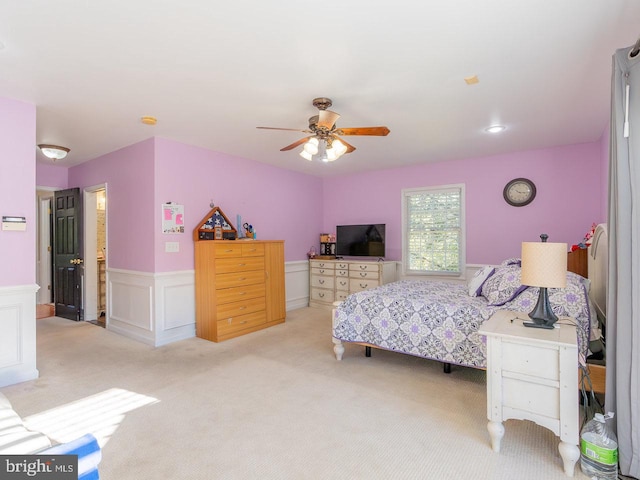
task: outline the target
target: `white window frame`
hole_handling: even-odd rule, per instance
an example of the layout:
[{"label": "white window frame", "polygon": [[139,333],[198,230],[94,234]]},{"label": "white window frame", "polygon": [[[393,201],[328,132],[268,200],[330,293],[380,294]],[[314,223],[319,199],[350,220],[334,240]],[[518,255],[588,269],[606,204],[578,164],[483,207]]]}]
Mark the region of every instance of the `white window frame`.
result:
[{"label": "white window frame", "polygon": [[[466,269],[466,232],[465,209],[465,184],[452,184],[445,185],[405,189],[402,190],[402,255],[403,271],[404,275],[444,276],[449,278],[453,277],[464,278]],[[445,271],[409,270],[408,220],[408,200],[411,196],[423,194],[444,193],[448,193],[452,191],[458,191],[460,194],[460,226],[459,228],[460,238],[458,246],[458,271]]]}]

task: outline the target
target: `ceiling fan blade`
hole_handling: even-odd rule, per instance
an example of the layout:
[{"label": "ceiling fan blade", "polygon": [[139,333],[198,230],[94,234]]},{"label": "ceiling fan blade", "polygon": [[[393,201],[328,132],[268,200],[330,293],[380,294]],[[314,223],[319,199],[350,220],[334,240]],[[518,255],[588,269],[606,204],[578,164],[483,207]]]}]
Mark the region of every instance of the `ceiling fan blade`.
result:
[{"label": "ceiling fan blade", "polygon": [[385,136],[389,134],[390,130],[385,126],[380,126],[376,127],[366,127],[344,128],[340,128],[336,133],[343,135],[358,135],[381,136]]},{"label": "ceiling fan blade", "polygon": [[348,148],[347,149],[345,153],[350,153],[356,150],[356,147],[355,147],[347,142],[342,138],[335,137]]},{"label": "ceiling fan blade", "polygon": [[304,143],[312,137],[305,137],[279,150],[282,151],[287,151],[297,147],[298,146]]},{"label": "ceiling fan blade", "polygon": [[336,121],[340,118],[340,115],[334,112],[327,110],[320,110],[319,113],[318,127],[323,127],[330,130],[334,125]]},{"label": "ceiling fan blade", "polygon": [[295,129],[287,128],[269,127],[255,127],[258,129],[267,129],[274,130],[293,131],[307,133],[312,133],[310,130],[306,129],[307,130]]}]

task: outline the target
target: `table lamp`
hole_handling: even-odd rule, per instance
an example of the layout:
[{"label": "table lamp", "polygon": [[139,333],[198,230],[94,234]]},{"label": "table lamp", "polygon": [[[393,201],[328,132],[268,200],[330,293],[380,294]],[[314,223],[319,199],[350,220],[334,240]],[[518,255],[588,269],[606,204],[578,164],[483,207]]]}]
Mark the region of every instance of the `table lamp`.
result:
[{"label": "table lamp", "polygon": [[547,288],[566,288],[567,258],[567,243],[548,243],[548,234],[540,234],[541,242],[523,242],[521,258],[521,284],[530,286],[539,287],[539,295],[537,303],[533,310],[528,315],[532,322],[524,322],[524,326],[547,329],[553,329],[558,318],[551,309]]}]

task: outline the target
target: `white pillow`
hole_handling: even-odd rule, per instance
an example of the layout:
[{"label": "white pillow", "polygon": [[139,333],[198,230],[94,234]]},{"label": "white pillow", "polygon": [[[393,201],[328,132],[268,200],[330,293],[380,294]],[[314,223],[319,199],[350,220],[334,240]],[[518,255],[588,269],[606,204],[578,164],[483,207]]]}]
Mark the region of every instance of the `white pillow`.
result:
[{"label": "white pillow", "polygon": [[485,266],[480,269],[476,271],[473,277],[469,280],[468,287],[468,292],[469,296],[477,296],[481,293],[484,282],[495,272],[495,268],[491,266]]}]

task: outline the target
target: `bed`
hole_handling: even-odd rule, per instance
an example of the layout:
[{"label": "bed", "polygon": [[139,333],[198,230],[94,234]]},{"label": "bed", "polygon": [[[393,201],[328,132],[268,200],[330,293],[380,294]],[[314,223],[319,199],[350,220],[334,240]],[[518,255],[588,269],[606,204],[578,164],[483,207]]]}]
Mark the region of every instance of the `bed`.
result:
[{"label": "bed", "polygon": [[[332,333],[336,358],[342,360],[345,342],[365,345],[369,356],[371,346],[443,362],[447,374],[452,365],[486,369],[486,346],[484,337],[478,334],[479,326],[499,309],[507,309],[516,312],[530,312],[535,305],[539,294],[538,288],[521,286],[520,281],[520,259],[512,258],[504,261],[499,265],[481,267],[467,284],[442,281],[418,280],[402,280],[352,294],[334,308]],[[549,289],[549,297],[554,313],[576,319],[579,349],[582,360],[588,355],[589,342],[599,330],[597,316],[588,295],[590,285],[589,280],[568,270],[566,289]]]}]

